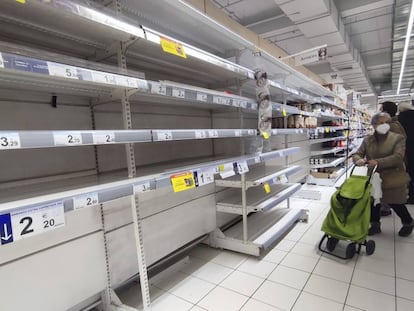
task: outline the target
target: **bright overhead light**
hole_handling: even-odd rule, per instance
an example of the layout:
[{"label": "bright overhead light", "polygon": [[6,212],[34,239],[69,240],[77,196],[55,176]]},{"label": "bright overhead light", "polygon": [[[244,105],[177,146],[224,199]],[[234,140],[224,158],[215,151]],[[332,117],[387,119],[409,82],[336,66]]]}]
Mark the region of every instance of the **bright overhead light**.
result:
[{"label": "bright overhead light", "polygon": [[414,20],[414,0],[413,0],[411,4],[410,14],[407,29],[403,54],[400,72],[397,90],[397,95],[399,94],[404,73],[404,69],[406,61],[411,34]]},{"label": "bright overhead light", "polygon": [[361,94],[361,97],[373,97],[377,95],[373,93],[368,93],[366,94]]}]

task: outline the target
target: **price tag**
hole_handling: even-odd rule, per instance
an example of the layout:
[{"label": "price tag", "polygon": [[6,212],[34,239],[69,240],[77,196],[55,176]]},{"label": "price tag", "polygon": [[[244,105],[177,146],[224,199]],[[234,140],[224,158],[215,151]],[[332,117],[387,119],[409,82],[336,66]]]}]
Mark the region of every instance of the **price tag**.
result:
[{"label": "price tag", "polygon": [[261,162],[261,161],[260,157],[255,157],[255,159],[254,160],[256,164]]},{"label": "price tag", "polygon": [[240,101],[239,104],[240,102],[240,107],[245,109],[246,107],[247,109],[247,101]]},{"label": "price tag", "polygon": [[240,137],[241,135],[241,131],[239,130],[235,130],[235,135],[236,137]]},{"label": "price tag", "polygon": [[26,2],[26,0],[16,0],[16,2],[23,4],[27,3]]},{"label": "price tag", "polygon": [[134,194],[136,194],[146,192],[151,190],[150,186],[150,182],[144,182],[146,183],[138,184],[137,184],[133,186]]},{"label": "price tag", "polygon": [[219,173],[222,178],[227,178],[235,175],[236,173],[235,174],[233,163],[229,163],[225,164],[221,164],[219,167]]},{"label": "price tag", "polygon": [[269,139],[270,137],[270,135],[266,132],[262,132],[262,137],[263,135],[264,139]]},{"label": "price tag", "polygon": [[267,195],[268,194],[272,191],[271,190],[270,185],[267,183],[266,182],[263,186],[264,189]]},{"label": "price tag", "polygon": [[286,117],[287,115],[286,109],[284,108],[283,107],[282,112],[283,116]]},{"label": "price tag", "polygon": [[173,88],[172,91],[172,96],[174,97],[181,98],[185,98],[185,90],[183,89]]},{"label": "price tag", "polygon": [[168,141],[173,139],[172,134],[172,132],[170,131],[159,131],[161,132],[157,132],[157,140],[160,141]]},{"label": "price tag", "polygon": [[195,188],[196,186],[193,172],[189,172],[185,173],[174,175],[170,177],[171,182],[174,192],[179,192]]},{"label": "price tag", "polygon": [[219,136],[218,131],[216,130],[212,130],[208,131],[208,134],[210,138],[218,138]]},{"label": "price tag", "polygon": [[125,76],[118,75],[114,75],[115,80],[115,84],[120,86],[129,87],[129,85],[128,78]]},{"label": "price tag", "polygon": [[61,227],[65,225],[64,208],[63,201],[20,209],[12,212],[0,215],[0,234],[1,244],[6,244],[46,232]]},{"label": "price tag", "polygon": [[196,182],[196,184],[198,187],[213,183],[214,181],[214,177],[215,171],[211,169],[207,170],[197,170],[194,174]]},{"label": "price tag", "polygon": [[99,204],[99,202],[98,193],[90,193],[88,194],[82,195],[74,197],[73,200],[74,210],[76,210],[94,206],[98,204]]},{"label": "price tag", "polygon": [[184,46],[181,46],[183,45],[179,43],[166,38],[160,37],[160,43],[162,48],[164,52],[174,55],[184,58],[187,58],[187,56],[185,52]]},{"label": "price tag", "polygon": [[244,174],[248,172],[249,172],[249,168],[247,164],[247,161],[238,161],[240,162],[236,162],[236,165],[238,174]]},{"label": "price tag", "polygon": [[115,143],[115,136],[114,132],[103,132],[105,133],[100,132],[98,133],[93,133],[93,140],[94,144],[106,144]]},{"label": "price tag", "polygon": [[197,139],[203,139],[207,137],[206,132],[204,131],[195,131],[195,135]]},{"label": "price tag", "polygon": [[20,138],[18,133],[0,133],[0,150],[14,149],[18,149],[21,148]]},{"label": "price tag", "polygon": [[325,133],[329,133],[330,131],[331,130],[327,127],[325,127]]},{"label": "price tag", "polygon": [[[137,83],[137,79],[128,77],[127,80],[128,86],[134,88],[138,88],[139,86],[138,81]],[[146,87],[143,88],[147,88],[147,83],[146,86]],[[145,84],[146,82],[145,80]]]},{"label": "price tag", "polygon": [[197,101],[200,101],[207,102],[207,94],[199,93],[197,93]]},{"label": "price tag", "polygon": [[283,184],[288,183],[288,179],[286,175],[284,174],[279,176],[278,177],[278,182]]},{"label": "price tag", "polygon": [[151,93],[156,94],[163,95],[165,96],[167,94],[166,87],[160,83],[153,83],[155,82],[151,83]]},{"label": "price tag", "polygon": [[62,146],[81,145],[82,143],[82,136],[80,132],[55,132],[54,135],[54,140],[55,146]]},{"label": "price tag", "polygon": [[79,79],[77,72],[77,68],[72,66],[61,64],[51,62],[47,62],[48,65],[49,75],[54,76],[67,78],[72,79]]},{"label": "price tag", "polygon": [[248,129],[248,134],[252,136],[256,134],[257,133],[256,130],[250,129],[249,131]]},{"label": "price tag", "polygon": [[4,62],[1,52],[0,55],[0,68],[4,68]]}]

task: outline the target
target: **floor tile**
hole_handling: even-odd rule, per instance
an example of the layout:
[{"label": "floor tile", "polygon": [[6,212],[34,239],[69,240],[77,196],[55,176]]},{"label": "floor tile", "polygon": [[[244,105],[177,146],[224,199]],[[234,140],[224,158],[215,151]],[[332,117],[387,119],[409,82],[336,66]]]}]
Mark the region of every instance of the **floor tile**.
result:
[{"label": "floor tile", "polygon": [[409,264],[405,264],[397,263],[396,268],[396,277],[398,278],[414,281],[414,274],[413,263]]},{"label": "floor tile", "polygon": [[191,262],[180,270],[185,273],[190,274],[197,277],[209,282],[216,284],[218,284],[225,279],[228,275],[235,270],[210,262],[204,262],[195,258],[191,258]]},{"label": "floor tile", "polygon": [[[240,309],[249,298],[245,296],[224,288],[218,286],[199,302],[197,305],[210,311],[235,311]],[[170,311],[176,309],[170,308]]]},{"label": "floor tile", "polygon": [[400,311],[413,311],[414,309],[414,301],[404,299],[400,298],[397,298],[397,310]]},{"label": "floor tile", "polygon": [[377,258],[372,256],[360,256],[356,264],[356,268],[360,270],[363,270],[386,275],[393,277],[395,276],[395,265],[393,261],[388,261]]},{"label": "floor tile", "polygon": [[156,286],[179,297],[195,304],[199,301],[211,291],[216,285],[198,278],[182,273],[178,272],[173,276],[167,279],[160,282],[156,283],[155,287]]},{"label": "floor tile", "polygon": [[263,279],[243,272],[235,271],[227,277],[220,285],[220,286],[234,291],[250,297],[264,281]]},{"label": "floor tile", "polygon": [[282,261],[280,264],[288,267],[293,268],[307,272],[312,272],[318,261],[318,259],[304,256],[291,253],[289,253]]},{"label": "floor tile", "polygon": [[268,278],[269,280],[301,290],[304,286],[310,275],[309,273],[295,269],[290,268],[280,265],[272,272],[272,273]]},{"label": "floor tile", "polygon": [[396,295],[399,297],[406,299],[413,300],[414,302],[414,282],[398,278],[396,280]]},{"label": "floor tile", "polygon": [[321,276],[316,275],[312,275],[308,281],[303,291],[335,301],[342,304],[345,302],[346,297],[348,290],[349,284],[339,281],[333,279],[329,279]]},{"label": "floor tile", "polygon": [[208,261],[212,259],[222,252],[218,249],[213,248],[203,244],[200,244],[193,248],[190,252],[190,256],[193,256],[197,258],[206,260]]},{"label": "floor tile", "polygon": [[300,242],[298,242],[293,248],[291,251],[291,253],[293,253],[304,256],[315,258],[319,258],[321,254],[321,253],[318,249],[317,245],[311,245]]},{"label": "floor tile", "polygon": [[192,311],[205,311],[207,310],[198,306],[192,306],[194,307],[189,310]]},{"label": "floor tile", "polygon": [[283,310],[290,310],[299,295],[300,291],[286,286],[269,281],[265,281],[253,296],[253,298],[276,307]]},{"label": "floor tile", "polygon": [[267,278],[276,267],[277,265],[273,263],[265,261],[260,261],[260,259],[257,259],[252,257],[247,259],[244,263],[237,268],[237,270],[260,277],[264,279]]},{"label": "floor tile", "polygon": [[249,256],[245,255],[234,252],[227,251],[223,250],[221,253],[214,257],[211,261],[218,264],[234,269],[235,269],[241,265],[248,257]]},{"label": "floor tile", "polygon": [[395,311],[395,297],[390,295],[351,285],[349,293],[347,299],[346,304],[363,310],[370,311],[377,311],[382,310],[391,311]]},{"label": "floor tile", "polygon": [[357,308],[346,305],[345,304],[343,311],[362,311],[360,310],[364,311],[361,309]]},{"label": "floor tile", "polygon": [[318,275],[348,283],[351,281],[352,274],[354,268],[351,266],[347,266],[340,263],[338,263],[334,261],[324,260],[320,260],[316,266],[314,273]]},{"label": "floor tile", "polygon": [[299,232],[293,231],[289,232],[284,238],[284,240],[290,240],[288,241],[298,242],[296,241],[300,240],[303,235],[304,234]]},{"label": "floor tile", "polygon": [[274,248],[266,254],[265,255],[263,258],[263,260],[277,264],[281,262],[288,253],[289,252],[282,251],[275,248]]},{"label": "floor tile", "polygon": [[291,230],[294,232],[305,233],[309,228],[309,224],[301,222],[300,222],[295,225],[295,227]]},{"label": "floor tile", "polygon": [[317,296],[304,292],[302,292],[299,297],[291,311],[319,311],[323,310],[336,311],[342,311],[343,305],[339,303]]},{"label": "floor tile", "polygon": [[395,295],[395,278],[388,276],[363,270],[355,269],[352,280],[352,284],[355,285],[373,290],[379,291],[391,295]]},{"label": "floor tile", "polygon": [[254,299],[249,299],[248,301],[243,307],[240,311],[280,311],[282,310],[275,307],[269,305]]},{"label": "floor tile", "polygon": [[190,303],[178,297],[168,293],[166,293],[161,296],[155,300],[151,300],[151,310],[154,311],[165,311],[178,310],[182,311],[189,310],[193,308],[193,304]]},{"label": "floor tile", "polygon": [[274,247],[277,249],[283,251],[288,252],[295,246],[296,242],[287,240],[282,240]]}]

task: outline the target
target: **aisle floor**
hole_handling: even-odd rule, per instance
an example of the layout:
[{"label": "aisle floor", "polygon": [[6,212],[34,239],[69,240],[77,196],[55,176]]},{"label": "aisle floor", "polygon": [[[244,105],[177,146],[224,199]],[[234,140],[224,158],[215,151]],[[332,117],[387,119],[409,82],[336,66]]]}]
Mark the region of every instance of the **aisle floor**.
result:
[{"label": "aisle floor", "polygon": [[[191,253],[188,261],[163,277],[156,280],[150,280],[151,286],[152,311],[166,310],[170,311],[193,310],[230,311],[234,310],[253,311],[275,311],[280,310],[311,311],[316,310],[343,311],[363,310],[372,311],[414,311],[414,234],[407,238],[400,238],[397,233],[401,226],[400,220],[392,215],[382,219],[382,233],[374,238],[377,245],[375,253],[368,257],[364,252],[350,260],[345,261],[319,252],[317,246],[322,236],[320,228],[329,207],[329,199],[335,188],[312,186],[306,187],[322,192],[322,199],[317,201],[300,199],[291,199],[293,208],[304,208],[309,210],[309,222],[297,224],[283,240],[261,258],[257,258],[233,252],[215,249],[202,245],[196,247]],[[140,304],[138,297],[139,290],[135,285],[123,292],[120,297],[124,303],[136,307]],[[414,206],[408,206],[413,216]]]}]

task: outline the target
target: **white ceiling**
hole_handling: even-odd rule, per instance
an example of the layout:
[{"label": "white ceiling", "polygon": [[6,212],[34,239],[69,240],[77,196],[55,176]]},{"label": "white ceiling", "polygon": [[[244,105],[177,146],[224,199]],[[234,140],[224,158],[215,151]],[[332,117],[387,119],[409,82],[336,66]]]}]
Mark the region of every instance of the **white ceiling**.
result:
[{"label": "white ceiling", "polygon": [[[337,83],[344,79],[347,86],[355,88],[366,89],[373,85],[377,94],[391,88],[392,30],[394,0],[383,0],[379,1],[369,0],[327,0],[321,1],[297,0],[210,0],[231,17],[248,28],[266,38],[290,54],[296,53],[315,46],[328,43],[328,62],[313,64],[307,67],[327,80],[334,76]],[[366,77],[361,73],[350,72],[349,68],[356,68],[350,65],[350,60],[358,61],[358,57],[362,59],[363,73],[366,68]],[[326,29],[336,25],[334,11],[343,22],[344,32],[339,26],[339,31],[326,32]],[[335,6],[337,10],[331,10],[330,14],[317,14],[323,11],[323,6]],[[349,46],[344,40],[348,35],[353,47],[357,49],[357,52],[351,52]],[[301,27],[303,23],[306,23],[306,27]],[[343,64],[342,68],[337,64]]]}]

